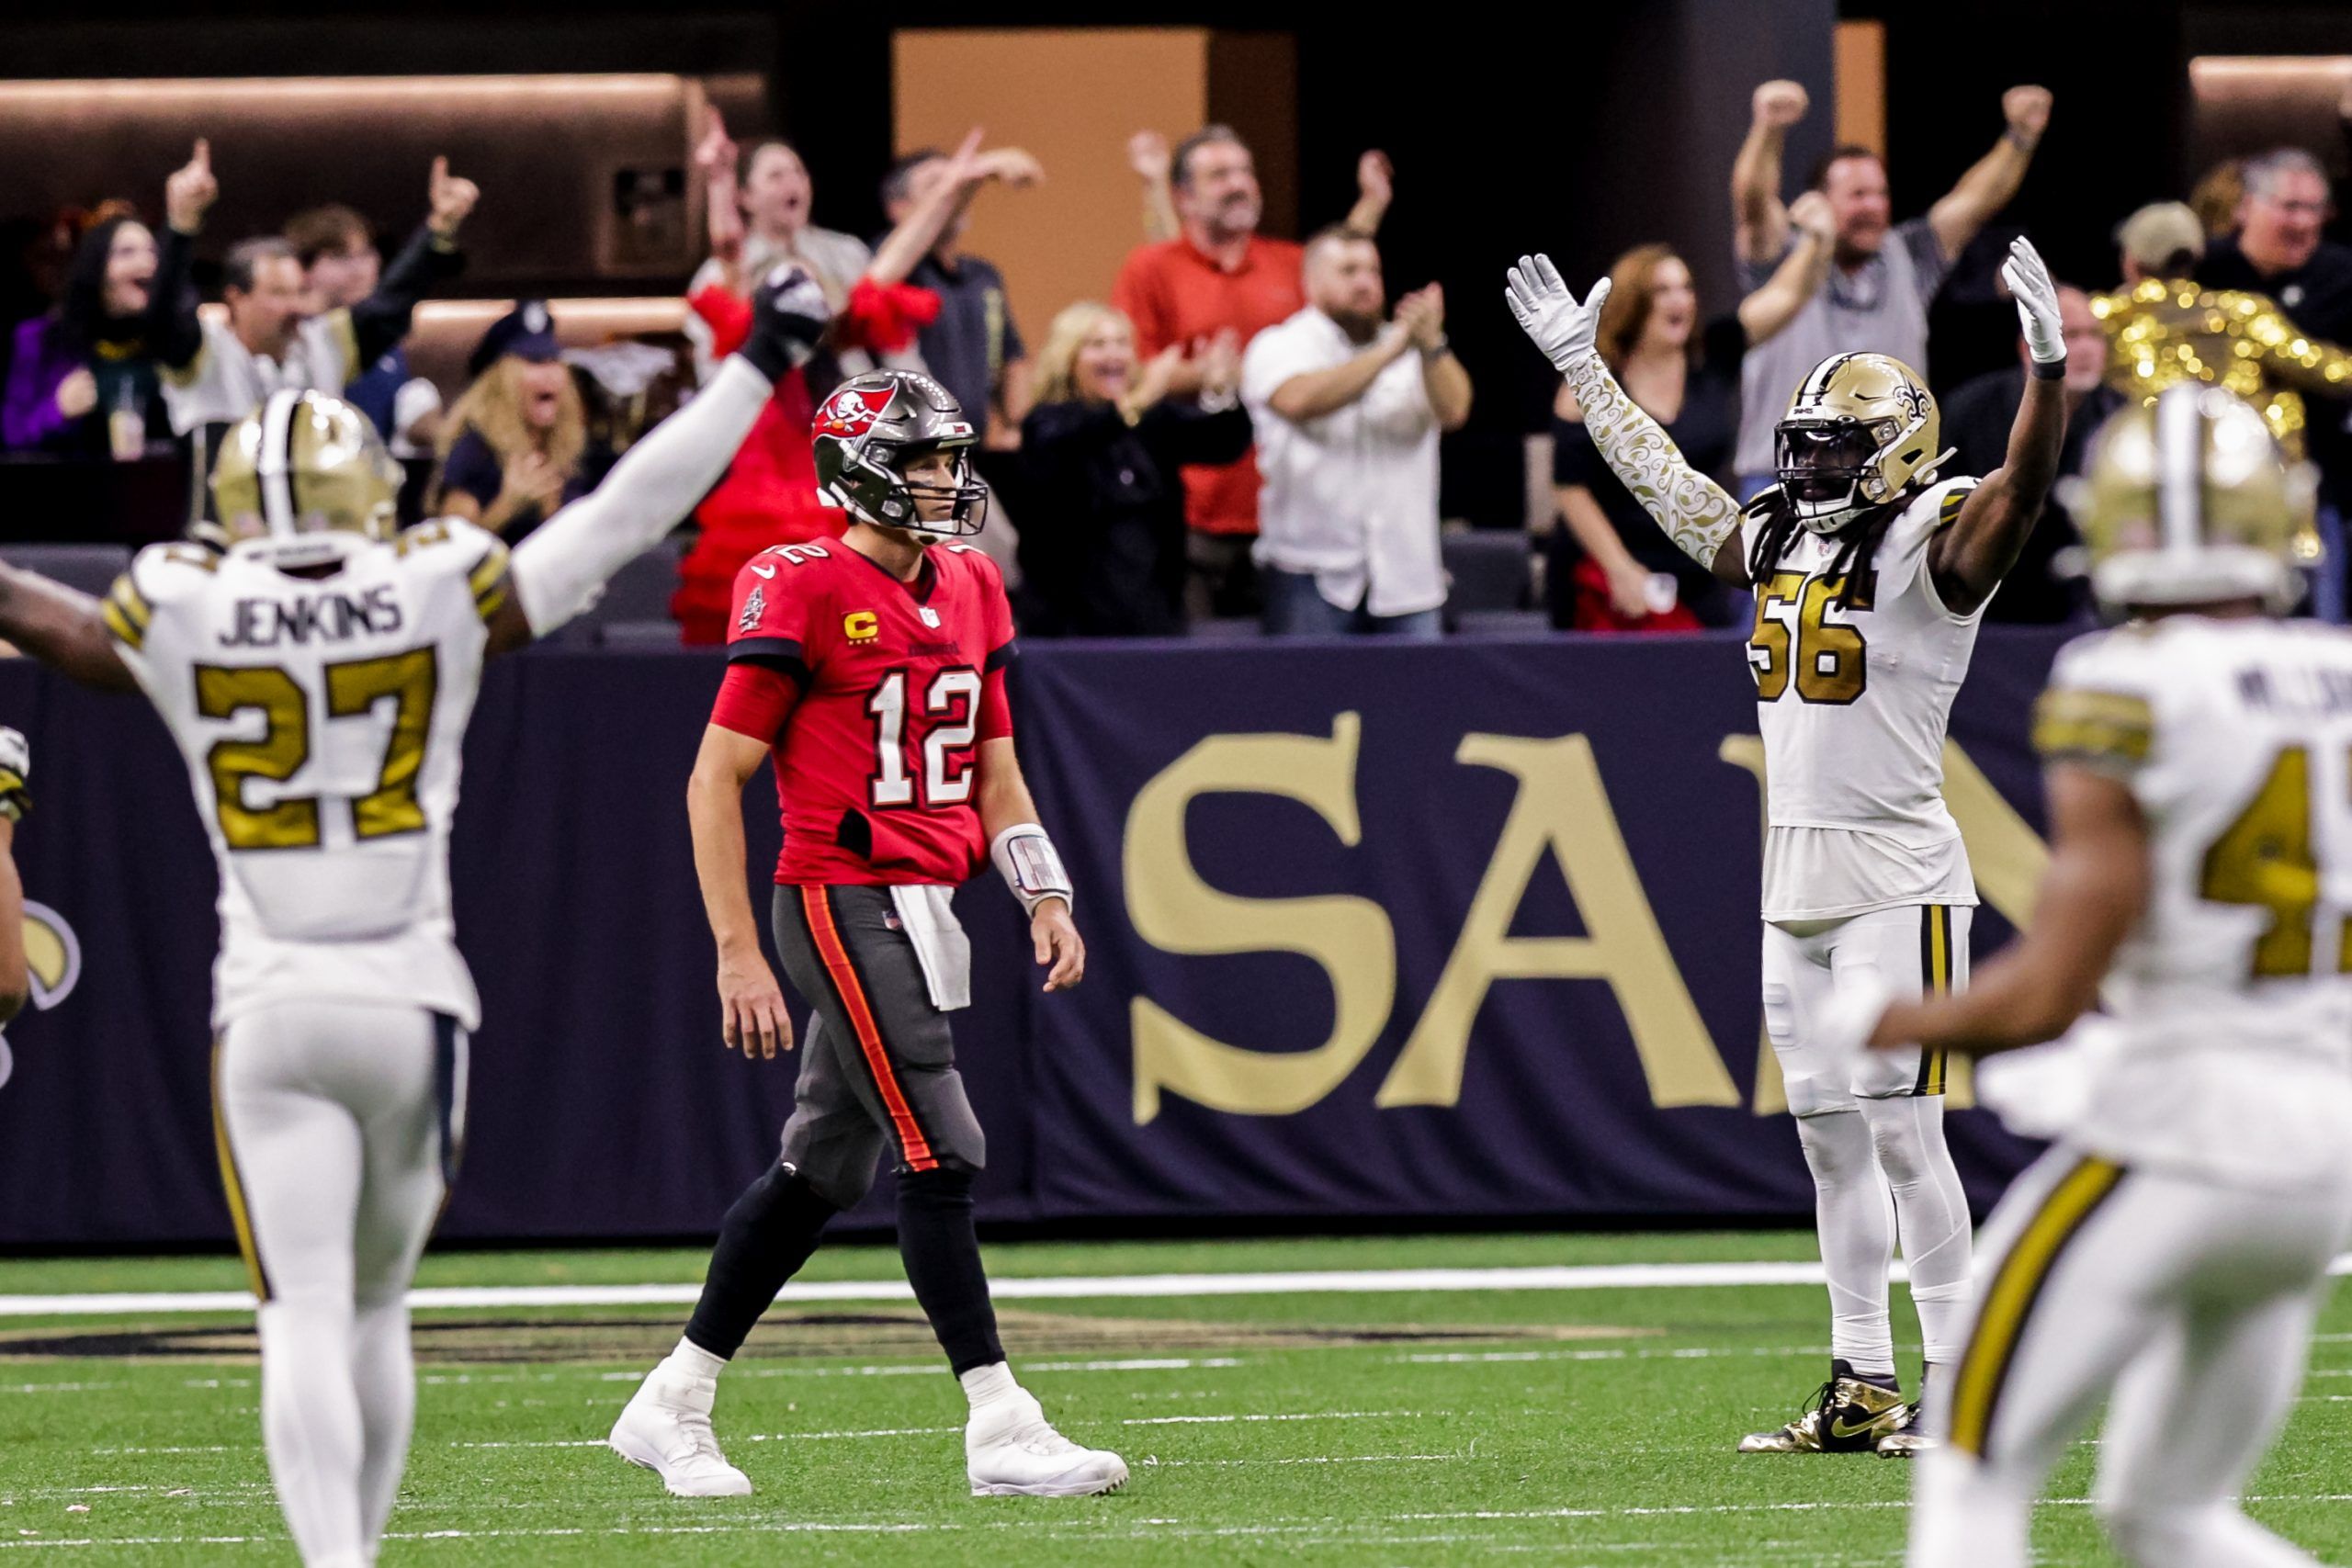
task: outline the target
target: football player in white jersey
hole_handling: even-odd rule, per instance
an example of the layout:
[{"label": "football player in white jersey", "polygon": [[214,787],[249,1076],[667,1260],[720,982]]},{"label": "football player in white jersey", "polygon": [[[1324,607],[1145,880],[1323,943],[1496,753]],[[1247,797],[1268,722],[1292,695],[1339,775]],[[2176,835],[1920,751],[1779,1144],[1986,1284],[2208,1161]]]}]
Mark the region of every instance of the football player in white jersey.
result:
[{"label": "football player in white jersey", "polygon": [[0,569],[0,636],[87,684],[144,691],[182,750],[219,868],[222,943],[215,976],[215,1125],[229,1206],[259,1306],[264,1439],[283,1510],[306,1563],[355,1568],[372,1562],[404,1462],[414,1402],[405,1294],[463,1141],[466,1032],[477,1025],[477,993],[452,936],[447,844],[458,794],[462,742],[486,656],[521,647],[587,609],[616,570],[666,535],[724,471],[785,369],[805,359],[830,316],[820,289],[801,273],[779,268],[758,291],[753,335],[685,409],[638,443],[595,492],[566,506],[510,555],[496,536],[456,518],[394,531],[400,472],[358,410],[319,392],[280,391],[230,431],[212,479],[226,548],[191,542],[149,547],[101,602],[20,570]]},{"label": "football player in white jersey", "polygon": [[[1833,1313],[1831,1373],[1807,1408],[1785,1427],[1743,1438],[1743,1452],[1871,1451],[1905,1458],[1921,1447],[1920,1404],[1956,1359],[1969,1278],[1971,1216],[1942,1131],[1943,1062],[1932,1053],[1830,1063],[1815,1036],[1835,979],[1871,973],[1901,991],[1944,990],[1963,976],[1974,887],[1958,828],[1942,799],[1942,752],[1951,703],[1966,672],[1983,610],[2023,546],[2056,471],[2064,426],[2064,344],[2053,286],[2037,253],[2019,238],[2004,267],[2023,320],[2033,367],[2003,467],[1980,479],[1939,477],[1939,418],[1933,397],[1910,368],[1882,354],[1838,354],[1808,373],[1778,428],[1779,482],[1743,508],[1684,457],[1615,381],[1594,346],[1606,279],[1579,304],[1545,257],[1524,258],[1510,274],[1509,303],[1522,326],[1568,379],[1603,457],[1677,545],[1724,581],[1754,590],[1758,612],[1748,649],[1767,758],[1762,963],[1765,1020],[1816,1191],[1817,1227]],[[1921,1401],[1905,1402],[1896,1378],[1889,1318],[1889,1269],[1900,1235],[1925,1345]]]},{"label": "football player in white jersey", "polygon": [[2101,605],[2136,619],[2064,649],[2035,718],[2044,760],[2052,851],[2030,931],[1984,967],[1967,996],[1890,1004],[1883,988],[1842,987],[1826,1032],[1831,1039],[1988,1055],[2056,1038],[2104,997],[2109,1015],[2086,1021],[2061,1044],[1986,1064],[1983,1093],[2019,1131],[2056,1140],[1987,1222],[1973,1321],[1939,1423],[1950,1440],[1922,1461],[1909,1549],[1912,1568],[2023,1568],[2031,1501],[2051,1469],[2111,1393],[2094,1504],[2123,1557],[2144,1568],[2278,1568],[2314,1561],[2245,1517],[2236,1495],[2291,1406],[2331,1262],[2352,1231],[2352,637],[2335,627],[2277,619],[2300,595],[2293,545],[2312,516],[2312,479],[2283,464],[2260,414],[2228,393],[2189,383],[2119,414],[2100,435],[2079,503]]}]

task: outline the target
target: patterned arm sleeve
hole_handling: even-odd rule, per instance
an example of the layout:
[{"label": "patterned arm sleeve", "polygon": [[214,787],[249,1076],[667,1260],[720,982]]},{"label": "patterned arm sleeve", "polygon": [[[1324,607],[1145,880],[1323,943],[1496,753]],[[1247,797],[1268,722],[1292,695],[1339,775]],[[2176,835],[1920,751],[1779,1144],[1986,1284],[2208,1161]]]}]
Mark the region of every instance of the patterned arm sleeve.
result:
[{"label": "patterned arm sleeve", "polygon": [[1587,354],[1572,361],[1565,373],[1583,410],[1587,431],[1611,469],[1678,548],[1711,570],[1724,543],[1738,528],[1740,509],[1735,499],[1703,473],[1692,468],[1661,427],[1623,391],[1597,354]]}]

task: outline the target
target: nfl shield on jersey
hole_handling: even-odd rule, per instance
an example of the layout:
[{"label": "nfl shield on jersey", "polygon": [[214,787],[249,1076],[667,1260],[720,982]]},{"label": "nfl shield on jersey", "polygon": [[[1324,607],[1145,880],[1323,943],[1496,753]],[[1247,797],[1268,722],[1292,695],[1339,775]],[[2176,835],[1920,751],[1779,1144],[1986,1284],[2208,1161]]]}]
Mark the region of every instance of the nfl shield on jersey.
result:
[{"label": "nfl shield on jersey", "polygon": [[[1768,831],[1762,914],[1767,920],[1839,918],[1906,904],[1976,902],[1960,829],[1942,799],[1942,751],[1951,702],[1965,676],[1983,614],[1951,614],[1937,595],[1926,558],[1931,539],[1955,520],[1973,479],[1936,483],[1910,501],[1880,541],[1867,581],[1832,573],[1841,550],[1838,539],[1798,529],[1773,573],[1758,586],[1755,630],[1748,648],[1767,759]],[[1752,513],[1744,522],[1748,549],[1760,525]]]},{"label": "nfl shield on jersey", "polygon": [[2340,1169],[2352,1100],[2352,636],[2316,624],[2181,616],[2082,638],[2064,650],[2036,716],[2036,744],[2050,760],[2088,765],[2129,784],[2148,823],[2153,874],[2145,913],[2119,954],[2103,995],[2120,1027],[2101,1032],[2089,1114],[2075,1141],[2119,1161],[2240,1184],[2300,1186]]},{"label": "nfl shield on jersey", "polygon": [[299,998],[379,999],[450,1014],[470,1030],[479,1021],[474,987],[453,942],[447,843],[458,795],[462,736],[478,693],[490,619],[506,596],[506,547],[491,533],[448,518],[350,554],[340,570],[322,577],[292,576],[261,560],[175,542],[144,549],[106,600],[103,615],[122,658],[163,716],[189,768],[197,802],[220,867],[222,948],[216,977],[215,1026],[264,1004]]}]

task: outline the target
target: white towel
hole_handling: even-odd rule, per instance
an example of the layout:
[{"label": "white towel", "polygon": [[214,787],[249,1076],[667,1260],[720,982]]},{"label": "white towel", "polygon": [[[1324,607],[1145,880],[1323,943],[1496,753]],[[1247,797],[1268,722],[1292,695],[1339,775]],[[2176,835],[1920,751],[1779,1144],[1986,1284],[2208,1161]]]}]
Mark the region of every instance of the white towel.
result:
[{"label": "white towel", "polygon": [[936,885],[894,886],[889,890],[904,928],[917,953],[933,1006],[943,1011],[953,1011],[969,1006],[970,943],[951,908],[952,888]]}]

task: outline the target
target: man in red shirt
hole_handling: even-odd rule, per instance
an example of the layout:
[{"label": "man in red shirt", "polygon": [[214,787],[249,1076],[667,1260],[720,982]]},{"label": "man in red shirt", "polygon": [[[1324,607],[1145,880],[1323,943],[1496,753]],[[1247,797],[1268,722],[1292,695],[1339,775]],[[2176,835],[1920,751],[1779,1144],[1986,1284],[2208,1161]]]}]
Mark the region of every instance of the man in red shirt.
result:
[{"label": "man in red shirt", "polygon": [[[1211,125],[1181,141],[1170,159],[1170,176],[1181,232],[1177,238],[1139,247],[1127,257],[1114,287],[1114,304],[1133,321],[1138,358],[1150,358],[1174,344],[1192,355],[1212,340],[1229,333],[1241,348],[1257,333],[1303,309],[1302,246],[1257,233],[1263,204],[1250,150],[1228,126]],[[1193,619],[1255,615],[1259,608],[1250,549],[1256,533],[1260,478],[1251,455],[1231,464],[1184,468],[1189,527],[1187,612]],[[1391,197],[1389,163],[1382,153],[1365,152],[1357,168],[1360,196],[1346,225],[1368,237],[1375,233]],[[1198,391],[1198,372],[1189,363],[1181,367],[1170,390],[1184,396]]]},{"label": "man in red shirt", "polygon": [[971,1188],[986,1144],[955,1066],[947,1012],[968,1004],[968,945],[948,906],[953,888],[992,858],[1026,909],[1048,992],[1077,985],[1085,963],[1067,875],[1037,818],[1014,751],[1003,671],[1014,652],[1012,615],[997,567],[977,547],[947,541],[978,533],[987,500],[968,464],[977,435],[952,394],[920,373],[885,370],[851,378],[817,412],[814,446],[821,496],[853,519],[842,539],[773,547],[746,563],[737,581],[729,667],[688,789],[696,868],[715,939],[726,1043],[772,1058],[794,1035],[743,890],[742,788],[772,756],[786,827],[772,912],[776,946],[795,987],[813,1006],[781,1159],[729,1210],[698,1305],[677,1348],[650,1373],[612,1429],[609,1445],[681,1495],[746,1495],[751,1483],[723,1458],[710,1426],[718,1376],[781,1288],[812,1254],[827,1220],[864,1198],[886,1147],[898,1167],[899,1238],[910,1281],[971,1402],[966,1440],[968,1482],[977,1495],[1082,1495],[1118,1490],[1129,1473],[1117,1454],[1080,1448],[1058,1435],[1005,1363],[974,1229]]}]

